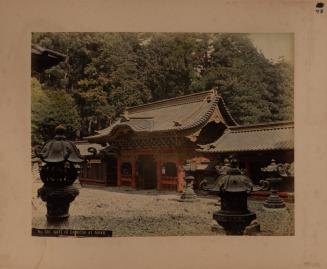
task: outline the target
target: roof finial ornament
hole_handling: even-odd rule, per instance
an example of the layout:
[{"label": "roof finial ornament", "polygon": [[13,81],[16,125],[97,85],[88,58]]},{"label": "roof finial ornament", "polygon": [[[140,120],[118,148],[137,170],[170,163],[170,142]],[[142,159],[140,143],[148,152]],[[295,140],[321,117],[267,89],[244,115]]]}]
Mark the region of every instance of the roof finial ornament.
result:
[{"label": "roof finial ornament", "polygon": [[211,101],[214,97],[218,95],[218,87],[213,87],[210,92],[211,93],[207,95],[206,100],[208,103],[211,102]]},{"label": "roof finial ornament", "polygon": [[128,121],[130,120],[128,112],[128,110],[125,110],[123,114],[121,115],[122,119],[121,121],[123,122]]},{"label": "roof finial ornament", "polygon": [[64,125],[61,124],[59,125],[55,128],[55,139],[60,140],[65,139],[65,135],[66,129]]},{"label": "roof finial ornament", "polygon": [[175,127],[176,126],[182,126],[182,124],[178,121],[173,121]]}]

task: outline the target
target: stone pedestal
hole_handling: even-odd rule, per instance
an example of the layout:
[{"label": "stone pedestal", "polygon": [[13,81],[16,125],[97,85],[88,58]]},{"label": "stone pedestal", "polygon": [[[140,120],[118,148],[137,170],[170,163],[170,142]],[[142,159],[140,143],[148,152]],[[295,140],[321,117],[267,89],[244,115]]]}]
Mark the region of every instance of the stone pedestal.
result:
[{"label": "stone pedestal", "polygon": [[290,227],[289,223],[292,221],[292,217],[287,208],[286,207],[282,208],[269,208],[263,207],[262,214],[261,212],[261,217],[262,221],[261,222],[262,230],[264,230],[272,233],[275,235],[289,235],[291,234]]},{"label": "stone pedestal", "polygon": [[197,197],[193,189],[193,180],[194,180],[193,176],[186,176],[185,179],[186,183],[184,191],[181,196],[179,200],[179,201],[184,202],[189,202],[193,201],[197,199]]},{"label": "stone pedestal", "polygon": [[285,204],[282,198],[280,198],[278,194],[276,189],[272,189],[270,195],[264,203],[264,207],[267,208],[272,208],[270,209],[277,208],[285,208]]},{"label": "stone pedestal", "polygon": [[47,218],[48,222],[59,222],[63,221],[69,217],[69,210],[70,204],[75,198],[79,193],[78,189],[72,185],[61,187],[63,186],[47,186],[43,185],[38,191],[38,195],[46,203],[47,209]]}]

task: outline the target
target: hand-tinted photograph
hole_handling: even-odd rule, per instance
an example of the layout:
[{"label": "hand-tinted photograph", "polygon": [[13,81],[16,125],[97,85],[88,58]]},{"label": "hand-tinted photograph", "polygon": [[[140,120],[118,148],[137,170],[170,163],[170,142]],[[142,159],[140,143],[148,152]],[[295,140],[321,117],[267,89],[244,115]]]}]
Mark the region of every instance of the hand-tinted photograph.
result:
[{"label": "hand-tinted photograph", "polygon": [[224,236],[228,235],[261,236],[294,236],[294,124],[293,120],[294,70],[294,35],[283,33],[92,33],[71,32],[45,33],[34,32],[31,43],[31,99],[32,235],[37,236],[115,237],[146,236]]}]

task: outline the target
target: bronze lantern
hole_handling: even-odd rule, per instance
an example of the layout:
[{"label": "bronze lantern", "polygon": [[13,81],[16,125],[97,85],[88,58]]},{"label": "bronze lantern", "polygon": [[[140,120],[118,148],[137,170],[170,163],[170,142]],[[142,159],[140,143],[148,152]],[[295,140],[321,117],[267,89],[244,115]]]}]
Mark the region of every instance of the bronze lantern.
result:
[{"label": "bronze lantern", "polygon": [[218,193],[221,198],[221,209],[213,214],[213,218],[223,227],[227,235],[242,235],[245,229],[252,221],[256,219],[256,214],[248,210],[247,202],[247,198],[249,194],[252,190],[252,184],[251,179],[244,175],[242,173],[238,167],[237,160],[233,158],[230,162],[230,168],[227,170],[225,175],[220,176],[217,183],[212,191],[218,192]]},{"label": "bronze lantern", "polygon": [[44,184],[38,191],[38,195],[47,204],[47,218],[48,222],[54,222],[66,220],[69,216],[69,208],[71,203],[79,193],[78,189],[73,184],[76,179],[77,179],[79,170],[79,164],[84,161],[77,148],[73,142],[66,140],[64,126],[60,125],[55,129],[55,134],[54,138],[45,144],[34,153],[42,160],[43,164],[40,169],[40,178]]}]

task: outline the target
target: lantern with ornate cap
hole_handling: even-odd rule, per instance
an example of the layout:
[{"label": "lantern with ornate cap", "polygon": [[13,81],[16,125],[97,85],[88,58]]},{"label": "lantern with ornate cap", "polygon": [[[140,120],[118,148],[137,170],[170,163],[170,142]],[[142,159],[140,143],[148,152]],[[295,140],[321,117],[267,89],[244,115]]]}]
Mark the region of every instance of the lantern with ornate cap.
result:
[{"label": "lantern with ornate cap", "polygon": [[282,176],[286,176],[287,172],[285,168],[285,165],[279,164],[278,165],[274,159],[273,158],[271,162],[267,167],[261,168],[262,169],[260,170],[266,174],[266,179],[259,182],[267,189],[271,189],[271,193],[267,200],[264,203],[264,207],[269,208],[284,208],[285,204],[278,194],[278,190],[277,187],[283,180]]},{"label": "lantern with ornate cap", "polygon": [[[66,140],[65,134],[65,128],[62,124],[55,128],[55,134],[54,138],[35,150],[36,156],[42,160],[43,164],[40,168],[40,178],[44,184],[38,191],[38,196],[47,203],[47,218],[49,222],[54,221],[61,221],[67,219],[69,216],[69,207],[71,203],[79,193],[78,189],[73,184],[76,179],[77,179],[80,167],[79,166],[85,159],[80,155],[79,151],[73,142]],[[94,153],[93,148],[89,151]]]},{"label": "lantern with ornate cap", "polygon": [[184,201],[189,202],[194,201],[197,197],[194,191],[193,186],[194,179],[195,179],[193,175],[196,170],[197,166],[195,162],[193,161],[187,160],[183,166],[185,174],[184,181],[185,179],[185,187],[183,192],[181,196],[180,197],[179,201],[186,202]]},{"label": "lantern with ornate cap", "polygon": [[244,175],[242,173],[238,167],[238,163],[236,159],[232,158],[230,162],[230,167],[227,171],[225,175],[220,176],[217,183],[211,191],[217,192],[221,198],[221,209],[213,214],[213,218],[223,227],[227,235],[242,235],[245,229],[252,221],[256,219],[256,214],[248,210],[247,203],[247,198],[252,189],[252,184],[251,179]]}]

